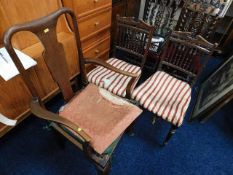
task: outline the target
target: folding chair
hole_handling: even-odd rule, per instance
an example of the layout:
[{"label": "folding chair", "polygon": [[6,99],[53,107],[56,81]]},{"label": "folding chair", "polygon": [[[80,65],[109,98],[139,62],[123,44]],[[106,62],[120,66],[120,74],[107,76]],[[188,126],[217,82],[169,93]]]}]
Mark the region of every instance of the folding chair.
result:
[{"label": "folding chair", "polygon": [[[4,36],[4,44],[20,73],[25,83],[33,96],[33,100],[30,106],[33,114],[40,118],[50,121],[52,126],[60,133],[82,150],[94,163],[101,174],[106,174],[109,172],[111,163],[111,157],[114,150],[122,135],[126,129],[138,116],[142,110],[135,106],[105,90],[93,84],[88,84],[86,78],[84,64],[90,63],[97,64],[130,77],[137,78],[136,74],[120,71],[114,67],[98,60],[84,60],[79,36],[76,18],[73,12],[67,8],[62,8],[57,11],[47,16],[31,22],[19,25],[16,25],[7,30]],[[11,39],[16,33],[22,31],[32,32],[41,42],[44,47],[43,57],[47,66],[50,71],[53,78],[57,83],[67,104],[61,108],[59,114],[53,113],[45,109],[43,104],[35,89],[35,85],[28,76],[27,73],[15,52],[11,43]],[[79,58],[81,85],[82,89],[74,94],[69,79],[67,63],[66,64],[64,49],[61,43],[58,43],[56,31],[57,21],[60,16],[65,14],[71,16],[74,29],[74,34],[77,46]]]}]

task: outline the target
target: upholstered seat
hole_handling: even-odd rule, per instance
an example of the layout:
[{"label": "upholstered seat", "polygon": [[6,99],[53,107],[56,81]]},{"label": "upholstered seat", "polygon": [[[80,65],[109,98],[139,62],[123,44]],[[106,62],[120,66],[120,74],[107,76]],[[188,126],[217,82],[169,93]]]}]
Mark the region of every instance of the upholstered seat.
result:
[{"label": "upholstered seat", "polygon": [[170,122],[179,127],[182,123],[191,98],[191,88],[189,84],[174,77],[162,71],[158,71],[149,78],[142,84],[133,91],[132,97],[137,101],[145,108],[161,117],[169,122]]},{"label": "upholstered seat", "polygon": [[[119,96],[125,97],[126,95],[126,88],[131,79],[132,78],[115,72],[101,66],[98,66],[87,74],[88,81],[91,83],[96,84],[96,85],[105,89]],[[111,58],[106,62],[113,66],[121,70],[140,75],[141,74],[141,70],[140,67],[139,67],[116,58]]]},{"label": "upholstered seat", "polygon": [[115,141],[134,120],[139,116],[142,110],[137,107],[118,97],[112,94],[106,90],[99,87],[93,84],[89,84],[81,93],[73,97],[71,101],[65,105],[62,111],[60,111],[60,116],[65,118],[76,124],[86,132],[91,138],[91,144],[94,150],[100,154],[101,154]]}]

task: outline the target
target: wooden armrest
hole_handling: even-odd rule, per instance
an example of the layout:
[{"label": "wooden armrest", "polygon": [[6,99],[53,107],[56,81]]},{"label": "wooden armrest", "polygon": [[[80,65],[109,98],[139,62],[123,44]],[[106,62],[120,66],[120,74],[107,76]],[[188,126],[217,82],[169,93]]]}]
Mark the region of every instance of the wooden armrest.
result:
[{"label": "wooden armrest", "polygon": [[130,73],[119,69],[105,62],[104,61],[97,58],[98,59],[87,58],[83,59],[85,60],[85,64],[96,64],[104,67],[108,69],[124,75],[127,76],[132,77],[132,78],[128,84],[126,88],[126,98],[130,99],[131,97],[131,92],[133,85],[136,83],[137,79],[142,75],[138,75],[134,73]]},{"label": "wooden armrest", "polygon": [[109,64],[102,60],[97,58],[98,59],[94,58],[96,59],[88,58],[84,58],[85,62],[85,64],[96,64],[104,67],[115,72],[131,77],[136,78],[140,76],[134,73],[132,73],[125,71],[121,70]]},{"label": "wooden armrest", "polygon": [[78,126],[67,119],[63,117],[49,111],[41,107],[41,106],[38,99],[33,99],[33,100],[30,105],[31,111],[33,114],[40,118],[51,121],[62,124],[68,127],[74,131],[86,142],[90,142],[91,138],[88,134],[87,134],[79,127]]}]

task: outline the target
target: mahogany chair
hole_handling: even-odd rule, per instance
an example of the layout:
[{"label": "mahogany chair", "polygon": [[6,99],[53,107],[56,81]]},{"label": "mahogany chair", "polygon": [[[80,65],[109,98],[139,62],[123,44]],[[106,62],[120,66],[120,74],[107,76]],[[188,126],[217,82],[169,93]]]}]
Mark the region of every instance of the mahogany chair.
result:
[{"label": "mahogany chair", "polygon": [[[116,16],[116,27],[117,27],[115,36],[114,49],[113,57],[108,59],[106,62],[116,68],[127,72],[137,74],[139,77],[146,61],[147,56],[150,45],[150,43],[154,29],[154,27],[147,24],[142,21],[136,21],[131,17],[124,17]],[[130,97],[130,93],[131,89],[128,87],[134,86],[137,82],[138,78],[136,81],[132,81],[131,77],[120,74],[113,71],[105,68],[101,66],[94,69],[87,74],[88,81],[101,87],[119,96],[124,97]]]},{"label": "mahogany chair", "polygon": [[186,32],[174,31],[171,35],[165,48],[163,52],[161,60],[157,71],[143,83],[133,91],[132,98],[138,102],[142,107],[154,113],[156,117],[160,117],[170,123],[172,126],[164,142],[164,145],[168,143],[168,141],[175,132],[178,127],[182,124],[191,99],[192,86],[200,73],[202,68],[201,66],[197,67],[195,63],[200,58],[204,60],[204,66],[210,56],[213,52],[217,45],[210,43],[198,34],[194,39],[190,32]]},{"label": "mahogany chair", "polygon": [[[142,110],[135,106],[105,90],[93,84],[88,84],[86,78],[84,64],[91,63],[103,66],[112,71],[118,72],[130,77],[137,78],[136,74],[131,73],[120,70],[106,63],[99,60],[85,59],[83,57],[76,18],[73,12],[67,8],[62,8],[57,11],[47,16],[31,22],[19,25],[15,25],[5,32],[4,39],[4,44],[17,67],[33,97],[30,107],[33,114],[38,117],[50,121],[54,128],[79,148],[92,160],[101,174],[107,174],[110,169],[111,159],[112,154],[116,146],[125,130],[138,116]],[[43,57],[45,58],[45,62],[53,78],[57,83],[67,104],[61,108],[59,114],[56,114],[46,110],[39,96],[35,89],[35,84],[28,78],[27,73],[16,54],[11,43],[11,39],[16,33],[22,31],[32,32],[41,42],[44,47]],[[56,27],[58,18],[65,14],[71,16],[74,29],[74,34],[78,50],[81,82],[81,90],[74,93],[69,80],[67,63],[66,63],[64,50],[62,44],[57,41]]]}]

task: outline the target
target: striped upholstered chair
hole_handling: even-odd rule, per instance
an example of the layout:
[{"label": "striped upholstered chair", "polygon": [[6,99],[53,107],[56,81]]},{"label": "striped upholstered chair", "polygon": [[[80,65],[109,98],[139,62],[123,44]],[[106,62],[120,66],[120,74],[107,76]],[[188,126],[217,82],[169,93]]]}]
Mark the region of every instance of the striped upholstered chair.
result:
[{"label": "striped upholstered chair", "polygon": [[216,47],[216,44],[212,44],[207,41],[202,37],[198,35],[194,38],[191,37],[191,33],[187,32],[178,32],[174,31],[169,39],[165,49],[164,50],[159,66],[158,71],[151,76],[147,80],[134,90],[132,94],[132,98],[138,102],[146,109],[154,113],[156,118],[158,115],[168,122],[172,124],[172,126],[164,142],[165,145],[170,138],[175,132],[178,127],[181,126],[191,99],[191,95],[192,87],[197,77],[200,73],[202,66],[196,66],[196,61],[201,58],[207,62],[208,58],[213,52]]},{"label": "striped upholstered chair", "polygon": [[139,76],[134,82],[132,78],[115,72],[101,66],[99,66],[94,69],[87,74],[88,81],[109,91],[119,96],[124,97],[130,97],[131,86],[132,84],[132,88],[137,82],[141,74],[141,71],[145,63],[151,40],[154,29],[154,27],[147,24],[142,21],[136,21],[131,17],[121,17],[117,16],[117,21],[116,25],[117,27],[115,37],[114,50],[113,57],[108,59],[106,63],[111,65],[123,71],[136,74]]}]

